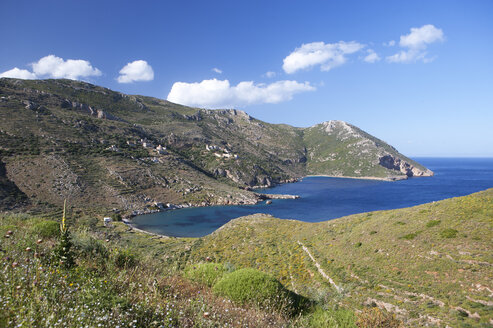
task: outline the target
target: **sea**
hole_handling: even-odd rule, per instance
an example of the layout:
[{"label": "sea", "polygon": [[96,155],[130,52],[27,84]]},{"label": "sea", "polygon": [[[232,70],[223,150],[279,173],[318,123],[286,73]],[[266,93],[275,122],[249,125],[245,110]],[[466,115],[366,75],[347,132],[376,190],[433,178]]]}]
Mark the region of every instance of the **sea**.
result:
[{"label": "sea", "polygon": [[391,182],[387,181],[322,177],[306,177],[299,182],[280,185],[272,188],[257,190],[264,193],[299,195],[300,199],[275,200],[269,205],[264,202],[254,205],[212,206],[180,209],[138,216],[131,221],[135,227],[149,232],[176,237],[200,237],[211,233],[232,219],[256,213],[265,213],[281,219],[293,219],[308,222],[317,222],[329,220],[352,214],[381,210],[394,209],[413,206],[453,197],[463,196],[493,187],[493,158],[412,158],[436,173],[433,177],[421,177]]}]

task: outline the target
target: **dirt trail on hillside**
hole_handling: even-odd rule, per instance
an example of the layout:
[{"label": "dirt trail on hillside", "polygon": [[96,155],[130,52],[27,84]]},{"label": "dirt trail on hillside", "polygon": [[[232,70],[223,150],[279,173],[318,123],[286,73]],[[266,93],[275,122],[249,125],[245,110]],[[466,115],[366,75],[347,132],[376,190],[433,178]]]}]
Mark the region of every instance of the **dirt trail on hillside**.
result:
[{"label": "dirt trail on hillside", "polygon": [[297,241],[300,246],[302,246],[303,250],[307,253],[310,258],[314,263],[314,264],[317,268],[319,272],[322,276],[323,277],[328,280],[330,284],[334,286],[334,287],[339,293],[342,292],[342,288],[335,283],[332,278],[328,276],[322,268],[321,266],[315,259],[310,252],[307,247],[303,245],[300,241]]}]

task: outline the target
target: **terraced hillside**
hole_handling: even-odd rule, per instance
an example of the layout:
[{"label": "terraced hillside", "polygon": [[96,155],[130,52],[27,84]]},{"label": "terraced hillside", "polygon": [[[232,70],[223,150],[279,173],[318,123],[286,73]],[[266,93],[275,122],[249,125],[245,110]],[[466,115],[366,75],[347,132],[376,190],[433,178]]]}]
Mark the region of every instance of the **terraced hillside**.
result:
[{"label": "terraced hillside", "polygon": [[[22,80],[1,78],[0,84],[0,160],[5,169],[2,185],[9,186],[10,200],[20,197],[34,206],[42,204],[60,205],[64,199],[71,199],[73,204],[105,208],[117,208],[128,210],[155,208],[158,203],[173,203],[197,205],[255,203],[258,197],[248,190],[253,187],[266,186],[294,180],[308,174],[320,174],[393,179],[430,175],[430,171],[400,154],[389,145],[344,122],[331,121],[307,129],[271,124],[258,120],[239,110],[209,110],[187,107],[150,97],[127,95],[82,82],[67,80]],[[10,201],[1,203],[2,208],[9,208]]]}]

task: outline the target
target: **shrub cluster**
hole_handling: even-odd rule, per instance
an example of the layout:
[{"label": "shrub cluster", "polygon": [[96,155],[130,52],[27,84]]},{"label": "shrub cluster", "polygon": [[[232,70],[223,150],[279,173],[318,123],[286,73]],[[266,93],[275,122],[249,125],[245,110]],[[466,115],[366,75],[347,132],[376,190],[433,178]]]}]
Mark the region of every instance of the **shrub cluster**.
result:
[{"label": "shrub cluster", "polygon": [[189,266],[185,269],[185,276],[192,281],[211,287],[228,271],[223,264],[219,263],[200,263],[200,264]]},{"label": "shrub cluster", "polygon": [[218,295],[227,297],[233,301],[240,304],[250,304],[265,308],[274,308],[294,314],[300,312],[306,304],[306,300],[299,295],[286,289],[279,281],[270,275],[255,269],[249,268],[245,268],[226,274],[214,285],[213,290]]},{"label": "shrub cluster", "polygon": [[60,236],[60,225],[58,222],[50,220],[46,220],[35,224],[33,227],[33,231],[40,237],[45,238],[54,238]]}]

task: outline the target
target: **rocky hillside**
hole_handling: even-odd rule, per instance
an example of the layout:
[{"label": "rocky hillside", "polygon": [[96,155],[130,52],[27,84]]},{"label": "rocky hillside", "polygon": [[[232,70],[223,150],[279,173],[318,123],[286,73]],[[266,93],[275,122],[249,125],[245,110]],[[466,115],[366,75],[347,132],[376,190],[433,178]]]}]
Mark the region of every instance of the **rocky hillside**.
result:
[{"label": "rocky hillside", "polygon": [[304,139],[308,152],[307,173],[312,174],[322,174],[334,176],[365,177],[376,177],[390,179],[404,179],[408,177],[431,176],[433,172],[401,154],[393,147],[352,125],[342,121],[328,121],[306,129],[304,133]]},{"label": "rocky hillside", "polygon": [[431,175],[430,171],[400,154],[389,145],[344,122],[331,121],[305,129],[262,122],[239,110],[207,110],[187,107],[150,97],[127,95],[87,83],[69,80],[22,80],[1,78],[0,83],[0,181],[2,192],[9,196],[2,197],[1,208],[11,208],[21,204],[48,204],[60,205],[65,198],[72,199],[72,204],[105,208],[136,209],[160,207],[160,203],[174,203],[196,205],[253,203],[259,199],[249,189],[253,187],[268,186],[295,180],[308,174],[393,179]]}]

